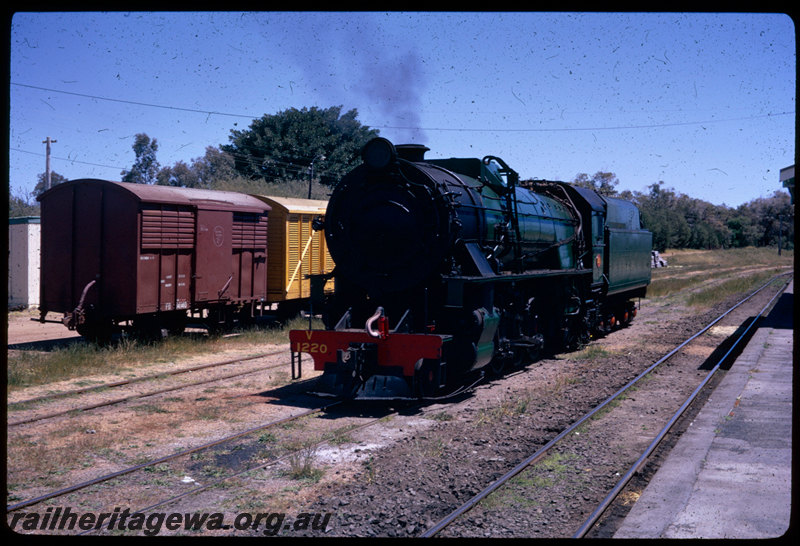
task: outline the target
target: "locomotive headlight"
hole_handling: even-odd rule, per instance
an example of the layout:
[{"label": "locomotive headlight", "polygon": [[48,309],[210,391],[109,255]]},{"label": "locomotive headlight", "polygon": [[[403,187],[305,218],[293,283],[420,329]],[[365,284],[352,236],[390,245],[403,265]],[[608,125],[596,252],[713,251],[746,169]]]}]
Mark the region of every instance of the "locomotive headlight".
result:
[{"label": "locomotive headlight", "polygon": [[397,154],[395,147],[390,141],[384,138],[378,137],[369,141],[362,150],[362,158],[365,164],[372,169],[381,170],[386,168],[396,160]]}]

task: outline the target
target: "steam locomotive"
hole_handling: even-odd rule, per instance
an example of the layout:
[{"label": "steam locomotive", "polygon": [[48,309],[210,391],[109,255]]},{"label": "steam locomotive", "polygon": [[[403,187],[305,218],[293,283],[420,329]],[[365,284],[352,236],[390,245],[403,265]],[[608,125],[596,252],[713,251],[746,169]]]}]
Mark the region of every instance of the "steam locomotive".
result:
[{"label": "steam locomotive", "polygon": [[426,159],[427,146],[394,144],[383,138],[375,138],[362,149],[362,163],[339,181],[328,202],[323,228],[335,267],[332,273],[316,278],[317,285],[335,279],[334,295],[315,304],[324,306],[325,330],[292,330],[290,334],[294,378],[299,376],[302,352],[312,355],[315,370],[322,370],[316,392],[339,397],[429,397],[446,392],[470,373],[523,365],[546,352],[573,350],[591,338],[628,325],[636,313],[635,298],[644,296],[650,280],[651,233],[642,228],[638,210],[632,203],[562,182],[532,180],[521,184],[518,174],[499,157]]}]

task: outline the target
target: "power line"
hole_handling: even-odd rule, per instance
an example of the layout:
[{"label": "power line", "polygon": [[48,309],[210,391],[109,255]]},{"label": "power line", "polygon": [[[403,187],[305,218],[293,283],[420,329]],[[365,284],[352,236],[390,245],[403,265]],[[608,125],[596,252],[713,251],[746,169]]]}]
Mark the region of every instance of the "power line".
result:
[{"label": "power line", "polygon": [[134,101],[104,97],[93,95],[54,89],[12,82],[11,85],[51,92],[100,100],[157,108],[198,113],[202,113],[208,115],[216,115],[248,118],[253,119],[259,117],[246,114],[237,114],[186,108],[167,105],[163,105]]},{"label": "power line", "polygon": [[[429,131],[458,132],[552,132],[587,131],[619,130],[661,128],[739,121],[744,121],[790,115],[795,115],[794,111],[782,112],[740,117],[654,124],[642,124],[601,127],[532,128],[476,128],[418,127],[383,125],[369,125],[369,127],[382,129]],[[39,90],[119,103],[212,115],[257,119],[259,116],[204,110],[118,99],[54,89],[12,82],[11,85]]]},{"label": "power line", "polygon": [[[51,156],[51,160],[52,159],[74,163],[112,169],[117,169],[121,170],[125,168],[123,167],[113,166],[94,163],[77,160],[69,158],[63,158],[55,156]],[[10,152],[11,151],[42,157],[45,155],[38,152],[33,152],[20,149],[16,148],[9,148]]]},{"label": "power line", "polygon": [[[269,166],[281,167],[289,171],[293,171],[299,174],[308,170],[308,166],[301,163],[295,163],[287,162],[276,159],[268,159]],[[128,169],[126,167],[114,166],[77,160],[75,159],[51,156],[51,159],[56,160],[85,165],[118,170],[120,171]],[[23,150],[16,148],[9,148],[10,151],[18,152],[45,158],[45,154]],[[229,153],[229,155],[235,159],[246,159],[250,157],[243,154]],[[323,169],[314,169],[320,175],[327,175],[330,171]]]},{"label": "power line", "polygon": [[619,130],[634,129],[661,128],[694,125],[700,125],[724,122],[742,121],[796,114],[793,112],[781,112],[779,113],[769,113],[761,115],[733,118],[667,123],[639,125],[626,125],[602,127],[587,127],[583,128],[579,127],[565,128],[506,128],[500,129],[484,128],[426,128],[395,126],[373,126],[386,129],[430,131],[463,132],[552,132],[585,131]]}]

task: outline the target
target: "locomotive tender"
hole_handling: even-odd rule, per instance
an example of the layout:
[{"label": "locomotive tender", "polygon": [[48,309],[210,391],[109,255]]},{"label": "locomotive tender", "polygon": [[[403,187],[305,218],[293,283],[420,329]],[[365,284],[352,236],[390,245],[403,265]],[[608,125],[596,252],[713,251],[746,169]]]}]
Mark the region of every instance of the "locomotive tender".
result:
[{"label": "locomotive tender", "polygon": [[384,138],[372,139],[362,150],[363,163],[342,178],[330,197],[324,222],[325,235],[336,269],[317,281],[335,280],[335,294],[326,301],[325,330],[295,330],[290,332],[293,366],[303,352],[312,355],[315,369],[324,371],[317,383],[318,393],[344,397],[421,397],[438,395],[461,381],[471,372],[488,368],[497,371],[535,359],[544,351],[570,350],[614,328],[627,326],[637,312],[633,298],[644,296],[650,280],[651,233],[641,227],[638,209],[633,204],[562,182],[542,181],[520,183],[518,175],[499,157],[424,159],[427,146],[393,144]]}]

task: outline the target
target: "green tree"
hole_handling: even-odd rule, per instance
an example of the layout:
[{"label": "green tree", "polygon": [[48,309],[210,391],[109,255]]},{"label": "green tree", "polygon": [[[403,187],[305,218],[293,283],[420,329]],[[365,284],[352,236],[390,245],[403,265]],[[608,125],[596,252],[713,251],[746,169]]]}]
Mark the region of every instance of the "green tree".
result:
[{"label": "green tree", "polygon": [[182,187],[199,187],[199,182],[196,174],[189,165],[182,161],[178,161],[172,167],[165,167],[159,170],[156,183],[160,185]]},{"label": "green tree", "polygon": [[196,158],[192,163],[192,168],[196,173],[200,186],[205,187],[211,187],[218,182],[231,179],[239,175],[234,168],[234,158],[229,154],[213,146],[208,146],[205,151],[205,155],[201,158]]},{"label": "green tree", "polygon": [[685,248],[690,239],[691,229],[685,217],[681,212],[678,205],[678,198],[673,189],[663,187],[663,181],[650,185],[648,194],[639,194],[637,199],[643,223],[653,234],[653,246],[656,250],[663,251],[668,248]]},{"label": "green tree", "polygon": [[770,198],[759,198],[733,209],[716,205],[681,194],[659,182],[648,187],[649,193],[623,192],[622,196],[632,200],[639,206],[644,225],[653,233],[653,245],[655,249],[662,251],[668,248],[687,248],[708,249],[753,246],[778,246],[779,239],[784,248],[794,248],[794,218],[790,197],[786,192],[776,191]]},{"label": "green tree", "polygon": [[223,181],[229,180],[238,176],[234,168],[233,157],[213,146],[208,146],[204,156],[192,160],[190,164],[180,161],[170,167],[164,167],[157,174],[157,184],[182,187],[205,188],[212,188]]},{"label": "green tree", "polygon": [[793,248],[794,240],[794,216],[789,194],[782,191],[775,191],[771,197],[756,199],[746,204],[754,220],[755,242],[756,246],[778,246],[779,232],[783,248]]},{"label": "green tree", "polygon": [[36,216],[40,215],[40,206],[36,201],[24,196],[14,195],[9,195],[9,218],[32,216]]},{"label": "green tree", "polygon": [[755,222],[755,219],[750,210],[745,205],[741,205],[727,221],[727,226],[731,234],[731,246],[740,248],[750,246],[755,246],[758,239],[758,228]]},{"label": "green tree", "polygon": [[253,121],[247,130],[232,130],[229,136],[229,144],[220,146],[221,150],[233,156],[235,170],[244,177],[269,181],[310,178],[313,164],[314,179],[319,178],[323,184],[333,184],[345,173],[358,164],[361,149],[367,141],[378,135],[378,131],[361,125],[357,120],[357,111],[354,109],[342,114],[342,106],[323,109],[315,107],[301,109],[291,108],[273,115],[266,115]]},{"label": "green tree", "polygon": [[122,181],[143,184],[152,184],[156,183],[160,166],[156,158],[156,153],[158,149],[158,145],[156,139],[152,139],[147,135],[143,133],[135,134],[134,143],[132,147],[136,158],[131,169],[121,171]]},{"label": "green tree", "polygon": [[[46,185],[46,173],[40,173],[37,177],[37,183],[34,188],[33,193],[36,198],[45,191]],[[59,174],[54,171],[51,171],[51,188],[58,184],[68,181],[67,178]]]},{"label": "green tree", "polygon": [[605,196],[613,196],[617,193],[615,187],[620,183],[615,173],[598,171],[591,178],[585,173],[579,173],[572,182],[573,185],[593,190]]},{"label": "green tree", "polygon": [[726,221],[731,212],[725,207],[719,206],[681,194],[678,198],[676,205],[678,213],[684,217],[689,228],[688,239],[685,244],[688,248],[707,249],[724,248],[730,246],[732,236]]}]

